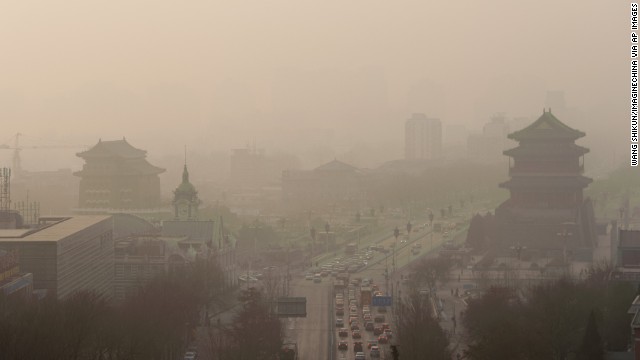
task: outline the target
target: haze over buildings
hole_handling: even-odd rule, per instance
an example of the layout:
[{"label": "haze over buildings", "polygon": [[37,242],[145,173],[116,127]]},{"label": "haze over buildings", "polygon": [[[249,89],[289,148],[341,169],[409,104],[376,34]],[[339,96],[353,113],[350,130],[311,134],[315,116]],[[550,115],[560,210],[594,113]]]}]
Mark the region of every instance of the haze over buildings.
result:
[{"label": "haze over buildings", "polygon": [[[410,113],[421,112],[475,130],[497,111],[533,119],[544,105],[555,111],[555,104],[545,104],[546,91],[563,91],[566,105],[581,112],[575,119],[563,116],[567,123],[594,135],[587,144],[594,150],[605,149],[609,163],[615,150],[603,144],[619,144],[626,126],[606,119],[623,119],[626,113],[626,76],[627,30],[620,22],[627,17],[625,4],[570,2],[561,7],[550,1],[527,3],[497,0],[490,3],[409,2],[399,6],[393,3],[271,2],[215,3],[199,0],[186,4],[169,1],[131,3],[125,12],[117,3],[90,4],[79,1],[56,3],[45,1],[4,3],[0,12],[0,41],[5,44],[0,62],[0,113],[6,134],[21,133],[65,144],[92,144],[97,137],[116,139],[124,136],[156,156],[181,153],[184,143],[196,152],[227,151],[257,139],[261,148],[300,153],[306,167],[315,167],[351,150],[356,142],[378,145],[393,155],[379,163],[402,156],[404,135],[399,126]],[[76,158],[24,152],[26,170],[78,169],[82,163]],[[308,148],[329,148],[338,153],[315,157]],[[620,162],[627,148],[616,149]],[[536,31],[511,31],[524,28]],[[591,22],[600,26],[584,27]]]}]

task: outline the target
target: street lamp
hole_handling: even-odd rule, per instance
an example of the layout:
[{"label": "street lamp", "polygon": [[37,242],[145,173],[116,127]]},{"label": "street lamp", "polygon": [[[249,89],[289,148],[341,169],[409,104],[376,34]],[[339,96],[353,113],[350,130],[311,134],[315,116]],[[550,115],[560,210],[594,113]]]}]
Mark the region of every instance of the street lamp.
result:
[{"label": "street lamp", "polygon": [[329,222],[326,222],[325,226],[326,238],[326,252],[329,253],[329,236],[330,226]]},{"label": "street lamp", "polygon": [[431,231],[430,240],[430,250],[432,250],[433,244],[433,223],[434,215],[432,211],[431,210],[429,214],[430,228],[430,233]]},{"label": "street lamp", "polygon": [[558,233],[557,234],[557,235],[562,237],[563,239],[563,261],[566,266],[567,264],[567,248],[566,250],[568,237],[574,235],[570,232],[569,231],[569,227],[575,226],[576,224],[572,222],[564,222],[562,225],[564,226],[563,231]]}]

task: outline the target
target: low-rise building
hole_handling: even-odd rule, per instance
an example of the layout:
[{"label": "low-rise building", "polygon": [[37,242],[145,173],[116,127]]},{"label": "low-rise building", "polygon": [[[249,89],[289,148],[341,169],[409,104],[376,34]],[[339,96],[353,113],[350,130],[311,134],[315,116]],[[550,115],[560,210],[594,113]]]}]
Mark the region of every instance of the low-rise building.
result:
[{"label": "low-rise building", "polygon": [[37,227],[31,228],[0,229],[0,250],[16,251],[20,270],[33,274],[33,290],[46,292],[47,296],[52,296],[62,299],[80,290],[94,291],[110,301],[113,294],[113,272],[114,261],[113,224],[110,216],[41,217]]}]

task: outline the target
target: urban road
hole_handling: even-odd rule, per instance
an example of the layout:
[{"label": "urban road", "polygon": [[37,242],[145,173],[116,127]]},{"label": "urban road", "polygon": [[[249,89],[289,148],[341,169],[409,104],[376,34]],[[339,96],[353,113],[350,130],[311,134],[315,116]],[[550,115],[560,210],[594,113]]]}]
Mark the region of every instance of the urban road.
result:
[{"label": "urban road", "polygon": [[[352,359],[356,356],[353,350],[354,341],[362,341],[366,358],[370,359],[369,349],[367,349],[367,341],[376,338],[371,332],[361,329],[362,339],[353,339],[350,330],[348,338],[339,338],[334,308],[335,300],[335,294],[333,288],[333,277],[323,277],[320,284],[306,279],[299,274],[292,283],[291,296],[307,297],[307,318],[291,318],[286,320],[285,337],[297,342],[299,360],[331,360]],[[426,255],[443,243],[442,234],[432,234],[427,229],[412,233],[407,241],[396,240],[392,235],[377,243],[388,249],[393,243],[396,247],[395,256],[392,251],[386,254],[374,252],[375,256],[363,270],[351,275],[351,278],[368,278],[378,285],[382,291],[394,296],[394,301],[401,295],[399,274],[401,270],[407,270],[410,263]],[[392,333],[395,334],[395,322],[393,316],[392,308],[388,306],[384,322],[391,324]],[[349,328],[348,289],[344,293],[345,304],[344,327]],[[380,359],[389,359],[389,345],[380,344],[381,354]],[[416,242],[420,242],[422,246],[420,253],[415,255],[411,254],[411,245]],[[348,344],[348,351],[338,351],[337,346],[339,340],[346,340]],[[364,323],[362,319],[362,308],[358,306],[360,325]],[[385,281],[384,272],[388,269],[389,275],[389,282]],[[372,315],[378,314],[375,308],[372,308]],[[355,291],[357,296],[359,301],[359,291]]]}]

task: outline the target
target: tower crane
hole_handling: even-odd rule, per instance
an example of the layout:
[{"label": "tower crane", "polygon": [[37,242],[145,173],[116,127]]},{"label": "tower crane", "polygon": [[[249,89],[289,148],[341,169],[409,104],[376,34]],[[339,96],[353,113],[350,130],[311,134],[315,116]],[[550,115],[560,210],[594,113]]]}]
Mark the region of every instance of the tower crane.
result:
[{"label": "tower crane", "polygon": [[21,136],[25,136],[23,134],[18,132],[13,136],[14,142],[13,146],[9,146],[8,144],[0,144],[0,150],[5,149],[14,151],[12,158],[12,165],[13,173],[17,176],[22,173],[20,152],[24,149],[50,149],[73,148],[88,148],[91,146],[83,145],[58,145],[24,146],[20,146],[19,140]]}]

